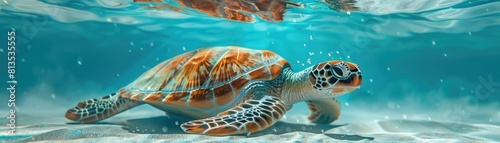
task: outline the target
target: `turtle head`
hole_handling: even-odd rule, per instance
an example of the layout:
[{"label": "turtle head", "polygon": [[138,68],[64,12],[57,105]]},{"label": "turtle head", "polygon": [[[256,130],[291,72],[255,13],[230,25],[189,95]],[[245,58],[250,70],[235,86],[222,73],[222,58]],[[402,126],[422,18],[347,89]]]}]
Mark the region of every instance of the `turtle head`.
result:
[{"label": "turtle head", "polygon": [[356,64],[349,62],[337,60],[332,60],[334,61],[323,62],[316,65],[311,68],[309,75],[309,80],[316,98],[328,98],[340,96],[360,88],[362,82],[362,78],[360,68]]}]

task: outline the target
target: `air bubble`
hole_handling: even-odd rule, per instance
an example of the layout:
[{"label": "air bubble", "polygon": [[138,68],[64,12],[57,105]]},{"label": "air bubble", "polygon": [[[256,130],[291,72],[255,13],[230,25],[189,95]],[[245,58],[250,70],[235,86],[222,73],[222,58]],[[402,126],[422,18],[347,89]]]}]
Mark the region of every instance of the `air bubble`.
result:
[{"label": "air bubble", "polygon": [[177,120],[175,123],[175,125],[178,125],[179,124]]},{"label": "air bubble", "polygon": [[119,32],[120,30],[117,25],[117,23],[114,23],[114,28],[115,32]]},{"label": "air bubble", "polygon": [[404,114],[402,115],[404,119],[407,119],[407,116]]},{"label": "air bubble", "polygon": [[444,53],[444,57],[447,57],[447,55],[448,54]]},{"label": "air bubble", "polygon": [[82,58],[80,57],[77,58],[77,63],[80,65],[82,65]]},{"label": "air bubble", "polygon": [[303,46],[306,47],[307,46],[304,42]]},{"label": "air bubble", "polygon": [[344,103],[346,104],[344,105],[349,106],[349,103],[347,102]]},{"label": "air bubble", "polygon": [[184,47],[182,47],[183,51],[186,51],[186,47],[182,46]]},{"label": "air bubble", "polygon": [[162,131],[165,133],[168,132],[168,128],[166,127],[162,127]]},{"label": "air bubble", "polygon": [[394,109],[395,106],[393,102],[387,102],[387,106],[391,109]]},{"label": "air bubble", "polygon": [[351,14],[350,11],[345,12],[348,14],[346,15],[350,15]]},{"label": "air bubble", "polygon": [[436,44],[436,42],[434,41],[432,41],[432,45],[435,46]]},{"label": "air bubble", "polygon": [[56,98],[56,95],[55,94],[51,94],[51,98],[54,99]]},{"label": "air bubble", "polygon": [[322,54],[322,51],[319,51],[320,54]]},{"label": "air bubble", "polygon": [[151,41],[150,46],[153,47],[154,45],[153,41],[152,43]]},{"label": "air bubble", "polygon": [[144,50],[141,46],[140,50]]},{"label": "air bubble", "polygon": [[313,36],[311,34],[309,38],[311,40],[313,40]]},{"label": "air bubble", "polygon": [[132,42],[129,43],[131,44],[129,45],[134,46],[134,43]]},{"label": "air bubble", "polygon": [[3,52],[4,51],[3,48],[0,48],[0,52]]},{"label": "air bubble", "polygon": [[369,79],[369,82],[373,82],[373,79]]},{"label": "air bubble", "polygon": [[387,67],[387,70],[390,71],[392,69],[389,67]]}]

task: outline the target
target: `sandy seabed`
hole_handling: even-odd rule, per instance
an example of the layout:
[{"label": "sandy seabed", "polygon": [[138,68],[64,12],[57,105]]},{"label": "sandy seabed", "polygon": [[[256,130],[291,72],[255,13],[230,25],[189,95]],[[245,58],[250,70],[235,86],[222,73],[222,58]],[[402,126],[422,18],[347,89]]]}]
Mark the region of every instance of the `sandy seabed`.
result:
[{"label": "sandy seabed", "polygon": [[[489,124],[463,123],[447,121],[398,119],[386,120],[362,120],[367,117],[357,113],[347,113],[337,122],[327,125],[317,125],[307,122],[307,114],[287,113],[286,118],[265,130],[247,135],[236,135],[223,137],[189,134],[184,133],[180,128],[180,124],[189,120],[171,115],[166,115],[160,111],[147,107],[140,109],[133,109],[124,113],[98,123],[90,124],[78,124],[65,119],[62,114],[49,116],[45,115],[23,114],[16,114],[16,134],[8,134],[10,128],[4,125],[0,127],[0,142],[45,142],[49,143],[62,142],[94,142],[98,143],[107,142],[227,142],[256,142],[260,143],[273,142],[394,142],[500,142],[500,126]],[[51,113],[64,113],[65,110],[57,109]],[[7,123],[7,118],[0,118],[1,123]]]}]

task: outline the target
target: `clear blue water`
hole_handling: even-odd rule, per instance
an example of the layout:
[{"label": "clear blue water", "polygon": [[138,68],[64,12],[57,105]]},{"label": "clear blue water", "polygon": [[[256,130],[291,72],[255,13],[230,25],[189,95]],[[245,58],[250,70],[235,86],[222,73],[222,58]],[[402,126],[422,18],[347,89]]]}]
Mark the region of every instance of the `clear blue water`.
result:
[{"label": "clear blue water", "polygon": [[[491,124],[500,124],[500,44],[500,2],[493,0],[406,1],[388,0],[360,0],[357,4],[361,11],[339,12],[324,8],[319,9],[290,7],[287,11],[283,22],[267,22],[259,19],[251,24],[201,15],[192,15],[166,10],[154,10],[142,8],[137,4],[123,0],[104,1],[94,0],[84,2],[67,0],[59,1],[44,0],[38,1],[19,1],[10,0],[8,5],[0,1],[0,23],[1,31],[0,61],[2,85],[5,89],[7,58],[7,31],[13,28],[17,31],[16,40],[16,68],[17,90],[16,101],[18,112],[46,111],[56,107],[69,108],[79,101],[111,93],[131,82],[141,74],[158,63],[181,53],[203,47],[233,45],[274,51],[289,61],[296,72],[317,63],[333,59],[340,59],[358,63],[363,71],[363,85],[360,89],[340,98],[346,112],[353,111],[365,111],[374,115],[358,117],[378,120],[399,118],[422,119],[436,119]],[[293,109],[306,115],[308,111],[303,103]],[[305,0],[303,4],[324,7],[321,3]],[[7,104],[7,90],[1,90],[1,100]],[[0,109],[9,108],[2,102]],[[62,117],[64,113],[53,113]]]}]

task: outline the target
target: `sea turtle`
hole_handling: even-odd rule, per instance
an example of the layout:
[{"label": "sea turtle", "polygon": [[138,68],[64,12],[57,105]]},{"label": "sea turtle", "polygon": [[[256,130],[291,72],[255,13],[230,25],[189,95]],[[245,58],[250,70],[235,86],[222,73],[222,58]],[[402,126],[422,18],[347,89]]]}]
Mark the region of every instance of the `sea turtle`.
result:
[{"label": "sea turtle", "polygon": [[271,126],[284,116],[294,103],[305,101],[309,107],[311,113],[308,119],[315,123],[331,123],[339,117],[340,111],[340,105],[336,98],[360,87],[362,80],[361,72],[358,66],[351,62],[335,60],[320,63],[297,73],[293,72],[288,62],[276,53],[266,50],[257,50],[234,46],[221,46],[217,47],[202,48],[182,54],[167,60],[159,64],[143,74],[132,83],[122,88],[118,92],[99,98],[79,102],[76,107],[67,110],[65,117],[71,120],[86,123],[99,121],[110,117],[124,111],[145,103],[153,106],[168,113],[194,118],[195,120],[181,124],[181,128],[188,133],[215,135],[225,135],[256,132]]}]

